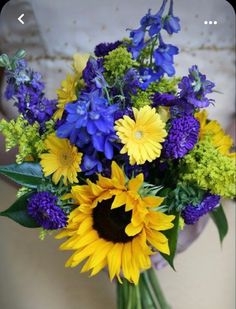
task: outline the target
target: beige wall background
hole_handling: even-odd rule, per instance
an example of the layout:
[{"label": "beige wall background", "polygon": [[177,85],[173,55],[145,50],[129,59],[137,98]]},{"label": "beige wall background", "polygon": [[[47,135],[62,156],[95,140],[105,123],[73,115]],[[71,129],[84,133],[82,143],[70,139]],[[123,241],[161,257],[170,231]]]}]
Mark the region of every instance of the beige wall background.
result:
[{"label": "beige wall background", "polygon": [[[27,49],[32,67],[42,72],[47,82],[47,91],[49,96],[53,96],[56,89],[70,67],[71,55],[75,52],[89,52],[97,42],[113,40],[125,35],[124,29],[128,27],[136,27],[140,18],[149,7],[156,11],[161,1],[156,0],[146,1],[142,0],[120,1],[99,0],[99,5],[93,0],[70,0],[68,5],[63,1],[57,1],[57,7],[54,1],[38,0],[27,1],[13,0],[0,19],[0,37],[1,47],[4,51],[13,53],[15,49],[23,46]],[[115,308],[115,285],[110,283],[105,272],[90,280],[86,275],[79,273],[79,269],[64,269],[64,264],[69,254],[58,250],[60,242],[48,237],[43,241],[38,240],[38,231],[26,229],[5,218],[0,218],[0,309],[90,309]],[[169,41],[178,44],[183,52],[176,58],[177,74],[186,74],[188,67],[196,63],[207,76],[216,83],[219,93],[215,93],[216,104],[209,109],[211,117],[219,120],[226,129],[234,111],[235,89],[235,18],[232,9],[225,0],[198,1],[188,0],[175,0],[176,14],[182,19],[182,32]],[[219,242],[217,231],[211,220],[202,234],[188,249],[176,258],[176,273],[167,267],[157,272],[166,295],[173,309],[235,309],[235,202],[223,201],[230,228],[222,248]],[[0,179],[0,210],[6,209],[15,199],[16,190],[4,181]],[[10,115],[16,113],[2,97],[0,104],[2,109]],[[21,29],[16,21],[22,11],[27,13],[25,17],[26,26]],[[219,20],[216,26],[204,26],[204,20]],[[36,33],[31,34],[32,28]]]}]

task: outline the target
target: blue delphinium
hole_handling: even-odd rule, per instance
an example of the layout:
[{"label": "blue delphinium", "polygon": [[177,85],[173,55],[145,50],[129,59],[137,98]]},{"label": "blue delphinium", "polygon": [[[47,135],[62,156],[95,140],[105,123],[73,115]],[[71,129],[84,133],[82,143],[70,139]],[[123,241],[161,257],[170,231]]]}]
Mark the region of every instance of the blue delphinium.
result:
[{"label": "blue delphinium", "polygon": [[103,57],[109,53],[111,51],[115,49],[121,45],[122,43],[122,41],[118,41],[120,40],[110,43],[102,43],[98,44],[95,48],[94,53],[96,57]]},{"label": "blue delphinium", "polygon": [[180,25],[180,21],[179,17],[174,16],[173,13],[173,0],[170,1],[170,6],[169,10],[168,15],[165,16],[163,22],[163,29],[165,29],[168,33],[169,34],[177,33],[181,29]]},{"label": "blue delphinium", "polygon": [[161,30],[163,26],[162,21],[162,17],[167,1],[168,0],[163,0],[162,6],[161,7],[159,11],[155,14],[151,14],[151,10],[149,9],[148,13],[140,20],[140,27],[136,29],[130,31],[131,44],[129,48],[132,54],[134,59],[137,59],[142,49],[147,45],[148,41],[145,41],[145,34],[148,33],[149,37],[152,38],[160,33]]},{"label": "blue delphinium", "polygon": [[220,197],[221,196],[208,193],[207,193],[203,199],[202,202],[195,206],[191,204],[187,205],[183,211],[182,211],[181,215],[183,218],[185,223],[188,224],[195,224],[201,217],[214,209],[220,202]]},{"label": "blue delphinium", "polygon": [[189,152],[194,147],[198,140],[198,136],[200,127],[198,120],[192,116],[186,116],[172,119],[167,123],[170,128],[167,137],[163,145],[164,156],[167,158],[175,158],[173,159],[181,158]]},{"label": "blue delphinium", "polygon": [[95,163],[96,155],[90,153],[87,149],[92,147],[95,151],[104,153],[105,157],[108,159],[113,159],[113,144],[116,139],[114,128],[114,114],[117,109],[117,105],[109,105],[107,100],[101,95],[99,90],[95,90],[90,92],[83,92],[76,102],[67,104],[65,109],[68,114],[65,121],[57,130],[57,136],[61,138],[69,138],[72,144],[76,144],[88,156],[83,165],[84,167],[93,164],[99,167],[99,163]]},{"label": "blue delphinium", "polygon": [[39,123],[41,128],[43,129],[46,121],[50,120],[56,109],[56,100],[50,100],[46,98],[44,92],[45,86],[42,80],[41,74],[33,71],[27,67],[27,62],[24,60],[20,60],[16,63],[16,67],[14,71],[8,71],[6,75],[7,81],[7,85],[5,95],[8,100],[14,99],[16,105],[19,111],[30,124],[37,122]]},{"label": "blue delphinium", "polygon": [[39,192],[32,195],[28,201],[28,208],[27,206],[28,213],[40,226],[47,230],[53,230],[63,228],[67,225],[67,217],[63,210],[57,205],[57,197],[51,193],[46,191],[44,192]]},{"label": "blue delphinium", "polygon": [[186,99],[186,101],[193,105],[194,107],[199,108],[203,108],[208,107],[210,103],[214,101],[215,100],[209,99],[205,96],[213,91],[212,90],[215,86],[216,85],[212,82],[206,79],[206,76],[199,72],[198,66],[194,65],[189,70],[189,74],[188,76],[184,76],[178,86],[181,90],[180,93],[180,97]]},{"label": "blue delphinium", "polygon": [[176,46],[169,44],[165,44],[160,34],[159,37],[159,41],[160,43],[157,49],[155,49],[153,55],[155,62],[156,67],[156,71],[160,71],[162,74],[167,73],[168,76],[172,76],[175,74],[175,70],[174,65],[173,56],[178,54],[178,49]]}]

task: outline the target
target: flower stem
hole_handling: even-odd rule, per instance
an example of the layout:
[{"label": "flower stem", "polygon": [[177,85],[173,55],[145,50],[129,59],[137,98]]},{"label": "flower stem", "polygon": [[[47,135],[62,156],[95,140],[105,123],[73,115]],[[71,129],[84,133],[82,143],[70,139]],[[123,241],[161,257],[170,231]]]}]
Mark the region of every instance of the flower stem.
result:
[{"label": "flower stem", "polygon": [[170,305],[167,302],[163,293],[160,285],[158,281],[157,276],[154,269],[152,268],[151,268],[146,271],[146,272],[152,286],[156,296],[159,302],[160,306],[161,309],[171,309]]}]

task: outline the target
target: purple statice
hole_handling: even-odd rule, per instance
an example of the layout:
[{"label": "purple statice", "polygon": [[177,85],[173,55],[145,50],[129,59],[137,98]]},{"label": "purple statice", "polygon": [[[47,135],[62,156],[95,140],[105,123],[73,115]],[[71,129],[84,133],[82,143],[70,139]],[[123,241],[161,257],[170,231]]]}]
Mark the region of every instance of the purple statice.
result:
[{"label": "purple statice", "polygon": [[196,108],[204,108],[210,106],[208,105],[214,101],[215,100],[209,99],[206,96],[207,94],[212,93],[212,89],[216,86],[215,85],[214,83],[206,79],[206,76],[199,72],[198,66],[194,65],[189,70],[189,74],[188,76],[184,76],[178,86],[181,90],[180,91],[180,98],[184,98],[187,102],[191,104]]},{"label": "purple statice", "polygon": [[200,218],[201,217],[214,209],[220,202],[220,197],[221,196],[208,193],[207,193],[203,199],[199,204],[195,206],[191,204],[187,205],[182,212],[181,215],[184,220],[185,223],[188,224],[195,224]]},{"label": "purple statice", "polygon": [[169,10],[168,15],[164,17],[163,25],[163,29],[165,29],[168,33],[169,34],[177,33],[181,29],[180,25],[180,21],[179,17],[174,16],[173,13],[173,0],[170,1],[170,6]]},{"label": "purple statice", "polygon": [[173,76],[175,73],[174,62],[173,57],[178,54],[178,49],[176,46],[169,44],[165,44],[160,34],[159,37],[159,41],[160,43],[157,49],[154,50],[153,56],[155,61],[156,70],[158,73],[158,71],[162,73],[163,76],[165,72],[168,76]]},{"label": "purple statice", "polygon": [[40,226],[47,230],[53,230],[63,228],[67,225],[67,217],[63,210],[57,205],[57,197],[51,193],[45,191],[43,192],[39,192],[32,195],[28,201],[28,208],[27,206],[28,213]]},{"label": "purple statice", "polygon": [[122,43],[122,41],[118,41],[120,40],[110,43],[102,43],[98,44],[95,48],[94,53],[96,57],[103,57],[109,54],[109,52],[115,49],[121,45]]},{"label": "purple statice", "polygon": [[8,71],[6,74],[7,84],[5,96],[8,100],[14,99],[16,105],[19,111],[27,121],[31,124],[38,122],[40,125],[41,129],[43,129],[46,121],[50,120],[56,109],[56,100],[50,100],[46,98],[44,93],[45,87],[44,83],[43,83],[41,74],[33,71],[27,67],[27,62],[24,60],[19,60],[16,64],[16,68],[12,71]]},{"label": "purple statice", "polygon": [[181,158],[185,155],[191,150],[192,150],[196,142],[197,144],[200,125],[197,119],[192,116],[185,116],[179,118],[171,119],[168,124],[170,127],[167,137],[163,145],[164,155],[167,158]]},{"label": "purple statice", "polygon": [[147,32],[149,36],[151,39],[157,36],[160,32],[163,26],[162,20],[162,16],[167,2],[167,0],[163,0],[162,6],[161,7],[159,11],[155,14],[151,14],[151,10],[149,9],[148,13],[140,20],[140,27],[131,31],[130,34],[131,41],[131,45],[129,46],[129,50],[132,54],[134,59],[137,59],[142,49],[146,47],[147,43],[145,40],[145,33]]},{"label": "purple statice", "polygon": [[[61,138],[69,138],[72,144],[77,145],[85,154],[92,155],[86,150],[93,148],[98,152],[102,152],[108,160],[113,159],[113,143],[117,138],[114,129],[114,114],[118,108],[117,105],[109,105],[107,100],[101,95],[98,89],[90,92],[83,92],[76,102],[67,104],[65,108],[67,115],[65,122],[57,128],[57,136]],[[91,162],[95,160],[91,157]],[[94,165],[99,166],[98,162]],[[84,164],[84,166],[88,166],[88,164]]]},{"label": "purple statice", "polygon": [[104,70],[103,63],[103,58],[97,59],[90,57],[82,74],[83,76],[83,78],[86,84],[88,89],[91,90],[100,89],[108,86],[106,81],[103,75]]}]

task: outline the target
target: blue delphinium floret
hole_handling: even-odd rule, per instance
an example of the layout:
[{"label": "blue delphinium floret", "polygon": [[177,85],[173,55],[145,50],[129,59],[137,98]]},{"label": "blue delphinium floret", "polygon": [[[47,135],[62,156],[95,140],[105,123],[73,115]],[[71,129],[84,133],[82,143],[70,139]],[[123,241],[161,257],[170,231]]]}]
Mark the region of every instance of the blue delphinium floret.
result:
[{"label": "blue delphinium floret", "polygon": [[214,209],[220,202],[220,197],[221,196],[208,193],[207,193],[200,204],[196,205],[195,206],[191,204],[187,205],[183,211],[182,211],[181,215],[183,218],[185,223],[188,224],[195,224],[201,217]]},{"label": "blue delphinium floret", "polygon": [[28,205],[27,209],[30,216],[42,227],[47,230],[53,230],[63,228],[67,225],[67,217],[63,210],[57,205],[57,197],[51,193],[45,191],[43,192],[39,192],[32,195],[28,201]]},{"label": "blue delphinium floret", "polygon": [[174,16],[173,13],[173,0],[170,1],[170,6],[168,14],[164,18],[163,25],[163,29],[165,29],[168,33],[169,34],[177,33],[181,29],[180,25],[180,21],[179,17]]},{"label": "blue delphinium floret", "polygon": [[173,76],[175,73],[174,63],[173,56],[178,54],[178,49],[176,46],[169,44],[165,44],[160,35],[159,37],[160,43],[158,47],[154,52],[153,55],[157,69],[155,70],[159,71],[158,70],[162,72],[163,74],[166,73],[167,73],[168,76]]},{"label": "blue delphinium floret", "polygon": [[185,99],[196,108],[203,108],[208,107],[213,100],[206,97],[207,94],[211,93],[213,88],[216,87],[214,83],[206,79],[206,76],[199,72],[198,66],[194,65],[189,70],[189,74],[188,76],[184,76],[178,86],[181,90],[180,93],[180,97]]},{"label": "blue delphinium floret", "polygon": [[102,58],[96,59],[92,57],[90,57],[82,74],[83,76],[83,78],[89,90],[101,89],[108,86],[106,81],[103,75],[104,69],[103,64],[103,60]]},{"label": "blue delphinium floret", "polygon": [[170,127],[167,137],[163,145],[164,152],[164,156],[168,158],[181,158],[185,155],[191,150],[192,150],[196,142],[197,144],[200,125],[197,119],[192,116],[183,116],[185,117],[175,118],[170,120],[168,124]]}]

